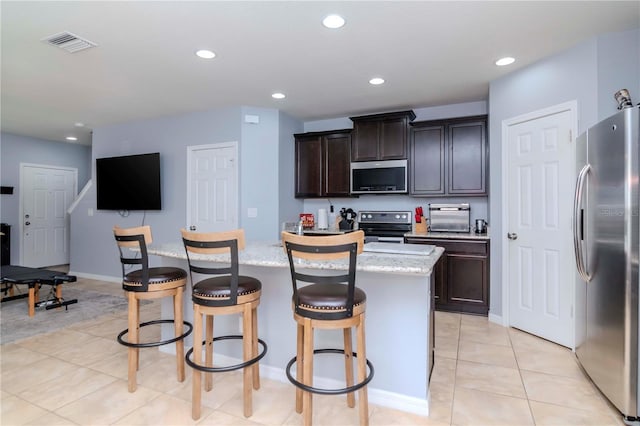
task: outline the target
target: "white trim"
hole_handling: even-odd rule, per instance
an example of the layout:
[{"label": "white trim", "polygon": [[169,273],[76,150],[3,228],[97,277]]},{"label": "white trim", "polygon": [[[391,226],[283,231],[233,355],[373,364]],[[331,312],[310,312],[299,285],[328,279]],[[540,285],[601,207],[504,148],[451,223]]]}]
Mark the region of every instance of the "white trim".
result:
[{"label": "white trim", "polygon": [[[236,166],[235,168],[236,174],[235,178],[238,186],[238,190],[240,190],[240,163],[238,143],[237,141],[230,141],[228,142],[224,142],[209,144],[191,146],[187,146],[186,182],[186,204],[185,229],[189,229],[190,211],[191,201],[190,182],[189,178],[193,160],[192,158],[194,151],[212,149],[233,148],[236,161]],[[237,223],[237,227],[241,228],[240,217],[240,198],[239,195],[236,199],[236,206],[235,211]]]},{"label": "white trim", "polygon": [[[74,177],[73,188],[73,194],[74,198],[77,197],[78,177],[78,168],[59,166],[31,163],[20,163],[19,168],[19,230],[18,247],[19,265],[23,265],[23,257],[24,259],[23,251],[24,221],[24,207],[23,203],[24,197],[24,183],[23,181],[25,168],[29,167],[34,168],[48,169],[69,171],[73,173]],[[68,243],[70,250],[70,235]],[[70,222],[69,224],[69,234],[70,232]]]},{"label": "white trim", "polygon": [[72,214],[75,209],[80,202],[84,197],[91,187],[92,185],[92,180],[90,179],[85,185],[81,191],[75,198],[73,202],[67,210],[67,214]]},{"label": "white trim", "polygon": [[109,282],[118,283],[122,283],[122,277],[116,277],[104,275],[93,274],[73,271],[69,271],[68,274],[73,275],[79,278],[83,278],[102,281]]},{"label": "white trim", "polygon": [[[578,127],[578,105],[576,100],[572,100],[564,103],[559,104],[506,119],[502,121],[502,179],[500,191],[503,197],[502,202],[502,225],[500,237],[503,241],[501,253],[502,273],[502,317],[503,325],[508,327],[510,324],[509,311],[509,294],[510,286],[508,281],[509,277],[509,244],[506,236],[509,231],[509,221],[508,166],[509,152],[508,133],[509,127],[528,121],[541,118],[547,116],[569,111],[571,115],[571,141],[575,147],[575,141],[577,137]],[[572,300],[568,302],[572,304],[575,297],[575,283],[573,281],[571,290]],[[572,318],[572,326],[575,332],[575,318]]]},{"label": "white trim", "polygon": [[490,312],[488,315],[488,321],[497,324],[507,327],[508,327],[503,316],[497,315]]},{"label": "white trim", "polygon": [[[370,403],[415,414],[423,416],[429,416],[429,398],[423,399],[375,388],[369,385],[368,388],[368,399]],[[260,377],[284,383],[290,384],[284,369],[266,365],[260,365]],[[344,387],[344,382],[337,380],[314,376],[313,381],[314,386],[322,388],[340,388]],[[242,362],[242,360],[214,352],[214,357],[220,365],[230,365]],[[159,349],[165,353],[165,348],[175,354],[175,345],[165,345]],[[339,394],[336,398],[340,398]]]}]

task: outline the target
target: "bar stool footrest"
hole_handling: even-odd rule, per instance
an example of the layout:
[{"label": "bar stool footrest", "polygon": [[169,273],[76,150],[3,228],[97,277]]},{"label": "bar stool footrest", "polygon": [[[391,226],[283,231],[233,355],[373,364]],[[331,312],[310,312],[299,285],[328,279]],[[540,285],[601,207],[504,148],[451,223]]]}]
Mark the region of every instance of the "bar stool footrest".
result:
[{"label": "bar stool footrest", "polygon": [[[374,375],[374,369],[372,363],[366,358],[366,363],[370,372],[363,381],[348,387],[337,389],[325,389],[313,387],[300,382],[295,379],[290,372],[291,368],[297,361],[297,355],[289,361],[286,367],[286,374],[289,381],[294,385],[302,390],[317,394],[328,395],[337,395],[349,393],[356,391],[367,385],[372,379]],[[342,349],[315,349],[313,354],[330,353],[340,354],[344,355],[345,351]],[[357,357],[357,353],[352,352],[352,357]]]},{"label": "bar stool footrest", "polygon": [[[117,341],[124,346],[138,348],[143,348],[156,347],[172,343],[182,340],[188,336],[192,332],[193,328],[192,324],[186,321],[183,321],[183,324],[189,329],[181,335],[167,340],[154,342],[136,343],[132,343],[125,341],[122,337],[127,334],[129,330],[128,328],[119,333],[117,337]],[[160,324],[172,324],[176,321],[172,319],[166,319],[164,320],[155,320],[142,323],[138,326],[141,327],[139,328],[151,325]]]},{"label": "bar stool footrest", "polygon": [[[186,363],[191,367],[200,371],[213,373],[233,371],[238,370],[253,365],[264,357],[267,352],[267,345],[262,339],[258,339],[258,343],[262,346],[262,352],[252,359],[234,365],[222,367],[209,367],[197,364],[189,358],[193,352],[193,347],[188,350],[185,355]],[[214,337],[213,341],[230,340],[243,340],[243,335],[227,335],[225,336]],[[203,341],[203,347],[207,342]]]}]

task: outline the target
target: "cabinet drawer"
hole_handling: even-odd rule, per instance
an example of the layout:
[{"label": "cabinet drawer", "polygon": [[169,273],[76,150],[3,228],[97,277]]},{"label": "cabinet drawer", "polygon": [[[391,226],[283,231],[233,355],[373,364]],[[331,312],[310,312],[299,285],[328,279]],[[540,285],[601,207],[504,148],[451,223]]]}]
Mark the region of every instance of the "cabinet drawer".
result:
[{"label": "cabinet drawer", "polygon": [[442,239],[409,237],[406,239],[408,243],[427,244],[443,247],[446,254],[456,253],[483,256],[488,256],[488,242],[483,240],[478,241],[474,240],[461,240],[457,241],[448,239]]}]

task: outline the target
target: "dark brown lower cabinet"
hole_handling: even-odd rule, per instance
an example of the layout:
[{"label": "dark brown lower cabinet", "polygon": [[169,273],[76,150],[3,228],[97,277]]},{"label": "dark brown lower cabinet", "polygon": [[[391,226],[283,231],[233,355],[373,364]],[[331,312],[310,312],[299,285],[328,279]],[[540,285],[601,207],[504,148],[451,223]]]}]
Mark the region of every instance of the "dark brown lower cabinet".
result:
[{"label": "dark brown lower cabinet", "polygon": [[487,316],[489,308],[489,240],[461,240],[441,239],[425,237],[408,237],[404,240],[409,243],[436,245],[446,250],[435,267],[433,274],[435,278],[435,304],[436,310],[479,314]]}]

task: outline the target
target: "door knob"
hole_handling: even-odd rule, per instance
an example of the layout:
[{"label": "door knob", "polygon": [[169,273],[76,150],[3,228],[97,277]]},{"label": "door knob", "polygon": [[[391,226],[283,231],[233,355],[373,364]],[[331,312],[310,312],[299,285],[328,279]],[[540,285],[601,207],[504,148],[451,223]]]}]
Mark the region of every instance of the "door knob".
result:
[{"label": "door knob", "polygon": [[196,226],[192,225],[189,227],[190,231],[196,231]]},{"label": "door knob", "polygon": [[508,233],[507,235],[508,239],[512,240],[516,240],[518,237],[516,233]]}]

